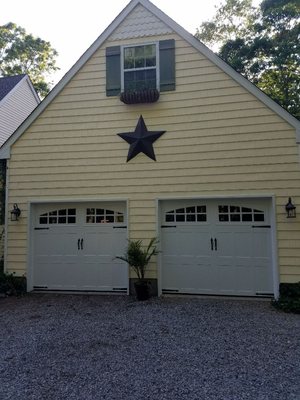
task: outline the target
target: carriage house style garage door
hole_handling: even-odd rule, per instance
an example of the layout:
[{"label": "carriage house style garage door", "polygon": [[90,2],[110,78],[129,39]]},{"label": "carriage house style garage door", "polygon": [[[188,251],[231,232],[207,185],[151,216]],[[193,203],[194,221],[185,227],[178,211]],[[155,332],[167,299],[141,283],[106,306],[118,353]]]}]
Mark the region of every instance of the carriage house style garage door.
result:
[{"label": "carriage house style garage door", "polygon": [[128,286],[128,269],[125,264],[115,259],[116,255],[123,254],[126,244],[126,204],[121,202],[113,203],[87,203],[41,204],[33,206],[33,217],[32,230],[33,234],[32,247],[32,280],[33,289],[64,290],[109,291],[127,292]]},{"label": "carriage house style garage door", "polygon": [[253,296],[273,294],[273,278],[271,256],[270,200],[262,199],[258,200],[250,199],[224,200],[170,201],[162,202],[161,212],[162,218],[162,273],[162,293],[170,292]]}]

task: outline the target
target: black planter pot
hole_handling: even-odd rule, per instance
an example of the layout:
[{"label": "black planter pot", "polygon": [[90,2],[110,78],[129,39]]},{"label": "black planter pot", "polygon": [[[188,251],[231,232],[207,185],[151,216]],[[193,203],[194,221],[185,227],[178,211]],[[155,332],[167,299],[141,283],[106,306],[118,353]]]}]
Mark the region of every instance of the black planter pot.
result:
[{"label": "black planter pot", "polygon": [[159,91],[156,89],[146,89],[144,90],[134,91],[130,91],[122,92],[120,96],[120,99],[123,103],[128,104],[150,103],[156,102],[159,98]]},{"label": "black planter pot", "polygon": [[148,300],[151,296],[151,290],[150,283],[147,281],[138,281],[134,283],[135,291],[137,300],[141,301],[146,300]]}]

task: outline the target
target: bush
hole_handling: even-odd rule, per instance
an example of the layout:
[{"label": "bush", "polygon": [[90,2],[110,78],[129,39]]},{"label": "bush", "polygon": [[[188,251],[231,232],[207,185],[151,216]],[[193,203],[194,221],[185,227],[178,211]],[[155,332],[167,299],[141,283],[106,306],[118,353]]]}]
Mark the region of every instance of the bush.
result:
[{"label": "bush", "polygon": [[293,284],[284,283],[280,284],[280,295],[279,299],[272,302],[273,306],[276,308],[281,310],[285,312],[290,312],[300,314],[300,282],[296,283],[291,283]]},{"label": "bush", "polygon": [[18,277],[14,275],[14,273],[9,274],[2,271],[0,273],[0,293],[6,295],[6,296],[15,295],[21,295],[26,293],[26,279],[24,276]]}]

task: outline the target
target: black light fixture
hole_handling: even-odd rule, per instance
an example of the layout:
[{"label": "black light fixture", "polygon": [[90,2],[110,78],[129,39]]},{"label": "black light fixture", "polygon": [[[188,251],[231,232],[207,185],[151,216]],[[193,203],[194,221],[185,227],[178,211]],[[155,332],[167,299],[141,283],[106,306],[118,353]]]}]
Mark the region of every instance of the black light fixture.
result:
[{"label": "black light fixture", "polygon": [[295,218],[296,216],[296,208],[293,204],[291,200],[291,197],[289,197],[288,200],[288,202],[285,207],[287,215],[287,218]]},{"label": "black light fixture", "polygon": [[16,203],[13,206],[13,210],[11,212],[11,221],[18,221],[19,218],[21,214],[21,211]]}]

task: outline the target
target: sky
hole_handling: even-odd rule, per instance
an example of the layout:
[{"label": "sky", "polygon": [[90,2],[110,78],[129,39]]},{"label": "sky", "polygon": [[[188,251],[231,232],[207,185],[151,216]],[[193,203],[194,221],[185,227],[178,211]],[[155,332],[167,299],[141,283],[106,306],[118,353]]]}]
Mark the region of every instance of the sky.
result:
[{"label": "sky", "polygon": [[[42,0],[14,0],[13,3],[4,2],[1,7],[0,16],[0,26],[12,21],[24,28],[26,32],[49,42],[58,52],[57,64],[61,69],[50,78],[56,83],[65,74],[85,51],[107,27],[129,2],[129,0],[86,0],[82,1],[52,0],[46,2]],[[215,11],[214,6],[220,4],[221,0],[151,0],[154,4],[187,30],[194,35],[201,22],[211,18]]]}]

